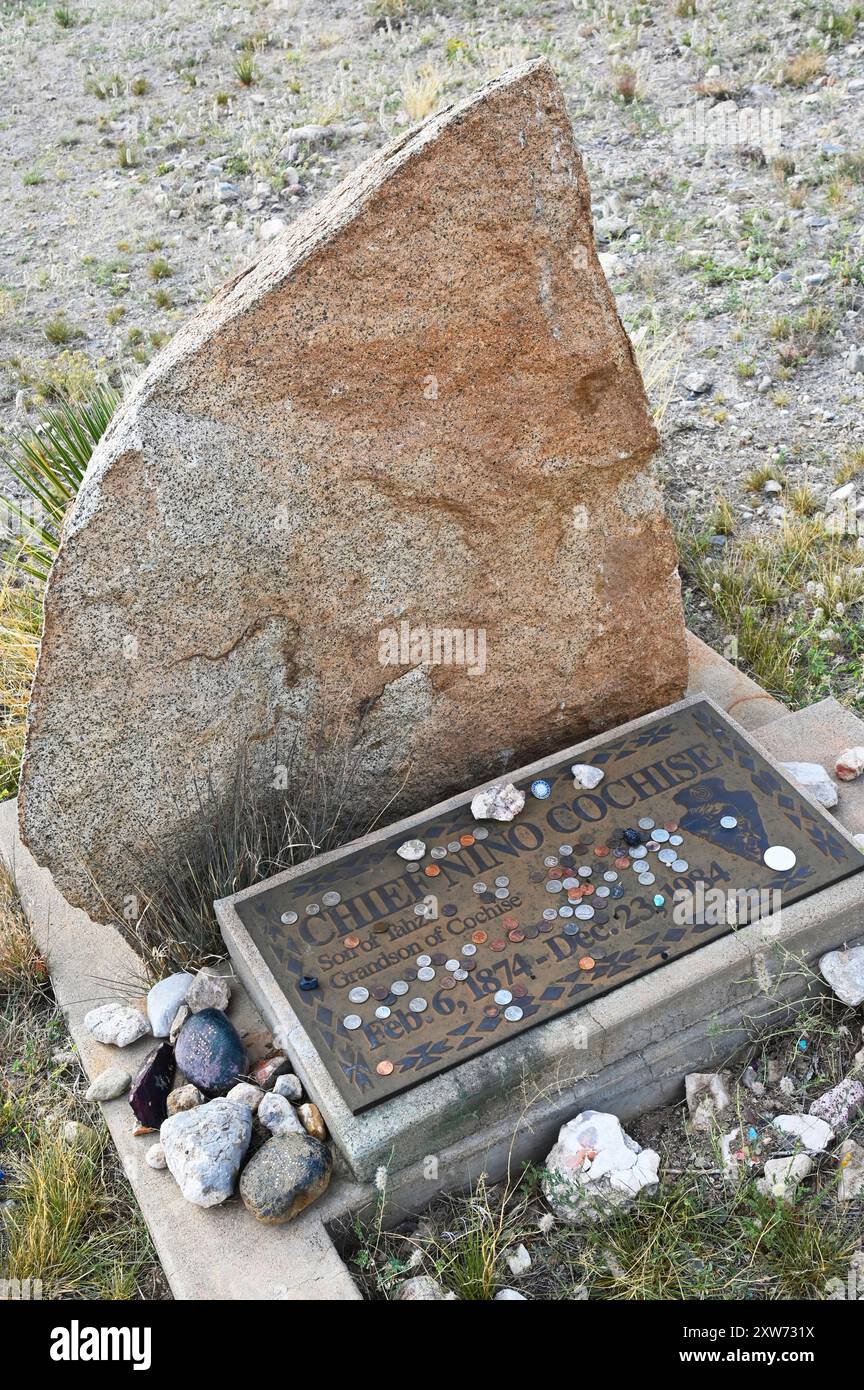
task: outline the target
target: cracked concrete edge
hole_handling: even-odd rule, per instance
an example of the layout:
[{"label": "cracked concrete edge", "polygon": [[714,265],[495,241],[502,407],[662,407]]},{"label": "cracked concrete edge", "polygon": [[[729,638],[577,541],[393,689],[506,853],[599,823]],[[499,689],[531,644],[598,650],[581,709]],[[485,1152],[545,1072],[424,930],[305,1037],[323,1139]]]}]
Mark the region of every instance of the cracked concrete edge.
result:
[{"label": "cracked concrete edge", "polygon": [[[236,1196],[220,1206],[204,1210],[186,1202],[169,1173],[148,1168],[144,1155],[158,1135],[134,1137],[132,1113],[125,1096],[100,1106],[175,1299],[181,1300],[357,1300],[362,1297],[327,1232],[320,1212],[313,1206],[287,1226],[269,1227],[254,1220]],[[84,1014],[102,999],[146,992],[142,963],[114,927],[94,922],[83,912],[70,906],[55,888],[50,873],[37,865],[20,841],[14,800],[0,804],[0,852],[14,880],[36,943],[47,959],[55,995],[66,1017],[83,1069],[91,1080],[110,1063],[126,1064],[133,1075],[154,1043],[152,1036],[121,1050],[100,1045],[83,1025]],[[230,1010],[235,1026],[262,1026],[241,988],[236,988]]]}]

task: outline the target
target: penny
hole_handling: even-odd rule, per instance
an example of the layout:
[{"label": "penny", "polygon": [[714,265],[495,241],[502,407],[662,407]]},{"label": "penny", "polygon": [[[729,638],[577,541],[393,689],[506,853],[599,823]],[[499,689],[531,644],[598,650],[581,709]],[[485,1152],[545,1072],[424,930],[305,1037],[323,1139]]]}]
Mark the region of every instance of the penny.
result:
[{"label": "penny", "polygon": [[502,927],[506,929],[516,929],[519,925],[519,919],[512,915],[505,915],[501,920]]},{"label": "penny", "polygon": [[430,965],[425,967],[421,967],[417,972],[417,978],[423,982],[428,982],[435,978],[435,971]]},{"label": "penny", "polygon": [[[468,847],[474,844],[476,836],[471,834],[466,834],[459,837],[460,844],[464,847]],[[488,832],[485,832],[480,838],[485,838]]]},{"label": "penny", "polygon": [[513,1005],[504,1009],[504,1016],[507,1021],[512,1022],[517,1022],[523,1018],[523,1010],[517,1006]]},{"label": "penny", "polygon": [[526,998],[528,995],[528,990],[523,984],[514,984],[512,991],[513,997],[517,999],[522,998]]},{"label": "penny", "polygon": [[582,894],[586,896],[592,896],[596,891],[595,884],[585,884],[582,888]]},{"label": "penny", "polygon": [[604,858],[608,856],[610,852],[610,848],[606,845],[601,845],[594,848],[594,855],[599,858]]},{"label": "penny", "polygon": [[537,929],[539,933],[547,934],[553,930],[553,924],[551,920],[545,920],[540,923]]},{"label": "penny", "polygon": [[337,905],[342,901],[340,893],[334,890],[323,893],[322,898],[322,904],[328,907],[331,907]]},{"label": "penny", "polygon": [[439,866],[435,864],[430,864],[425,867],[424,872],[426,876],[434,877],[440,875],[441,870]]},{"label": "penny", "polygon": [[442,952],[437,952],[431,954],[431,962],[433,966],[438,967],[444,966],[447,960],[447,956]]},{"label": "penny", "polygon": [[509,940],[513,943],[519,944],[525,940],[525,934],[520,930],[515,930],[508,933]]},{"label": "penny", "polygon": [[523,930],[523,934],[526,939],[536,939],[541,929],[538,925],[528,925]]},{"label": "penny", "polygon": [[479,930],[472,933],[472,942],[477,945],[485,944],[488,939],[487,932]]},{"label": "penny", "polygon": [[491,1018],[497,1018],[499,1015],[499,1009],[494,1005],[486,1005],[483,1011],[485,1016]]},{"label": "penny", "polygon": [[426,967],[431,965],[431,956],[427,954],[421,954],[416,957],[416,965],[419,967]]},{"label": "penny", "polygon": [[360,945],[360,937],[353,933],[345,937],[344,942],[346,948],[353,949]]},{"label": "penny", "polygon": [[392,1074],[394,1070],[394,1065],[392,1061],[386,1059],[379,1062],[376,1066],[376,1072],[382,1076],[388,1076]]},{"label": "penny", "polygon": [[464,971],[469,972],[473,971],[476,967],[477,962],[472,958],[467,958],[463,963],[463,967]]},{"label": "penny", "polygon": [[[373,923],[372,930],[379,935],[389,931],[389,926],[388,921],[384,920]],[[425,914],[425,908],[424,910],[424,916]]]},{"label": "penny", "polygon": [[595,914],[594,923],[601,926],[606,924],[609,920],[609,914],[605,911],[597,911]]},{"label": "penny", "polygon": [[362,1018],[354,1013],[343,1017],[343,1026],[350,1031],[354,1031],[362,1026]]},{"label": "penny", "polygon": [[671,833],[676,832],[679,828],[678,822],[666,822],[665,825],[665,829]]},{"label": "penny", "polygon": [[494,951],[499,952],[504,950],[506,946],[505,940],[501,939],[497,939],[490,942],[490,948]]},{"label": "penny", "polygon": [[726,830],[731,830],[736,828],[738,824],[737,818],[732,815],[723,815],[720,820],[720,826]]},{"label": "penny", "polygon": [[417,971],[408,970],[404,972],[404,978],[408,981],[414,981],[417,977]]},{"label": "penny", "polygon": [[358,986],[349,990],[348,997],[350,1002],[357,1004],[365,1003],[369,997],[369,992],[364,986]]},{"label": "penny", "polygon": [[621,869],[629,867],[629,858],[619,857],[614,860],[616,868]]},{"label": "penny", "polygon": [[375,986],[371,991],[372,997],[379,1001],[382,1001],[387,998],[390,992],[385,986]]},{"label": "penny", "polygon": [[400,979],[393,982],[390,987],[390,993],[397,996],[402,996],[407,993],[409,987],[406,981]]},{"label": "penny", "polygon": [[786,872],[792,869],[797,862],[795,853],[790,848],[780,845],[768,847],[763,855],[763,860],[767,867],[776,872]]},{"label": "penny", "polygon": [[409,1001],[409,1010],[416,1013],[423,1012],[427,1007],[427,1000],[421,996],[416,996]]},{"label": "penny", "polygon": [[287,911],[282,914],[280,919],[283,924],[290,925],[296,923],[298,920],[298,914],[294,911]]},{"label": "penny", "polygon": [[593,957],[587,955],[580,958],[578,962],[578,965],[581,970],[588,971],[592,970],[595,966],[596,963]]},{"label": "penny", "polygon": [[509,1004],[512,1000],[512,993],[508,990],[502,988],[495,993],[494,998],[495,1003],[502,1006]]},{"label": "penny", "polygon": [[454,977],[450,975],[442,977],[439,983],[439,988],[447,990],[452,989],[456,987],[456,981]]},{"label": "penny", "polygon": [[385,1020],[391,1016],[391,1010],[388,1006],[381,1004],[375,1010],[375,1017],[380,1020]]}]

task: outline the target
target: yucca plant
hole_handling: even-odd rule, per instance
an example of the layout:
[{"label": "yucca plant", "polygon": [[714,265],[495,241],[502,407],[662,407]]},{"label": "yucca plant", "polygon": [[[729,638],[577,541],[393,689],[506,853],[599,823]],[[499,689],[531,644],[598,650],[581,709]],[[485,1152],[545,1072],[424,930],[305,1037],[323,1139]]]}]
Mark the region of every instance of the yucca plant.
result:
[{"label": "yucca plant", "polygon": [[63,400],[40,411],[38,425],[26,434],[11,436],[11,447],[1,460],[37,505],[41,518],[36,522],[18,502],[7,497],[3,499],[5,509],[19,520],[23,529],[17,568],[42,582],[46,581],[58,548],[63,518],[68,507],[76,496],[94,448],[104,433],[120,399],[117,392],[107,385],[94,387],[83,402],[77,403]]}]

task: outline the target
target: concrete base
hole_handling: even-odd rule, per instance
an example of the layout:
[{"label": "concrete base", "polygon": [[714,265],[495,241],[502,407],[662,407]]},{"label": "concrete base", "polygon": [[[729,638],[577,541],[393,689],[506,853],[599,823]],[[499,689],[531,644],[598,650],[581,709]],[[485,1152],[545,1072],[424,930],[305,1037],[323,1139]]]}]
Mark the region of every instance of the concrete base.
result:
[{"label": "concrete base", "polygon": [[[760,922],[620,989],[590,1007],[586,1018],[585,1046],[539,1091],[527,1058],[514,1070],[499,1112],[483,1129],[433,1154],[422,1133],[414,1137],[416,1159],[406,1162],[381,1146],[387,1224],[416,1213],[442,1189],[455,1189],[484,1173],[495,1180],[546,1154],[562,1118],[569,1118],[587,1104],[617,1113],[624,1120],[682,1096],[684,1074],[724,1059],[744,1040],[749,1019],[776,1011],[780,1014],[807,990],[822,987],[803,962],[812,963],[824,951],[861,940],[864,933],[864,881],[853,878],[786,911],[776,936],[770,923]],[[236,1199],[206,1212],[185,1202],[168,1173],[151,1171],[143,1160],[150,1138],[135,1138],[125,1098],[105,1104],[103,1111],[175,1297],[180,1299],[357,1299],[360,1295],[328,1232],[345,1230],[353,1214],[380,1201],[381,1188],[337,1174],[325,1196],[286,1228],[260,1227]],[[140,981],[141,963],[113,928],[92,922],[58,894],[47,871],[40,870],[19,842],[15,802],[0,805],[0,853],[12,872],[39,947],[47,956],[58,1001],[65,1012],[85,1071],[91,1079],[118,1054],[96,1042],[82,1026],[83,1015],[95,1003],[117,994],[107,980]],[[805,710],[794,717],[692,635],[690,694],[705,692],[751,731],[776,758],[829,758],[850,742],[864,742],[864,723],[848,724],[848,712],[831,710],[837,749],[810,743],[815,716]],[[241,986],[232,1000],[231,1018],[242,1032],[253,1034],[264,1026]],[[859,830],[857,789],[842,788],[838,816],[847,829]],[[149,1050],[146,1040],[124,1051],[132,1067]],[[826,727],[825,710],[816,705],[816,727]]]}]

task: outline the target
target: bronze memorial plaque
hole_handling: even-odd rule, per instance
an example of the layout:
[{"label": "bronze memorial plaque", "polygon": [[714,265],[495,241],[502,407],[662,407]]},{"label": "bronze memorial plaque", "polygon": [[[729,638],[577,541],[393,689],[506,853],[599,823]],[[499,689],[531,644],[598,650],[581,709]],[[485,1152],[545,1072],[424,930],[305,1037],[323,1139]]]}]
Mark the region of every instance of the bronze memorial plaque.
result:
[{"label": "bronze memorial plaque", "polygon": [[253,891],[234,903],[243,925],[292,1006],[353,1113],[358,1113],[535,1025],[561,1014],[732,930],[863,868],[862,854],[708,702],[698,700],[624,734],[599,741],[580,757],[603,778],[589,789],[574,782],[571,754],[534,775],[511,778],[525,794],[525,807],[511,822],[475,821],[467,803],[329,861],[312,860],[287,881]]}]

